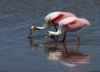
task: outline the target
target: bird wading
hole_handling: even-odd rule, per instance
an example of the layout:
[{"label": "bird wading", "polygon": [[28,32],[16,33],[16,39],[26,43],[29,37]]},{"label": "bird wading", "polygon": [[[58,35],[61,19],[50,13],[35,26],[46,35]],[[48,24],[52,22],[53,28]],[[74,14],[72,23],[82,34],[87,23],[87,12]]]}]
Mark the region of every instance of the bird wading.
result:
[{"label": "bird wading", "polygon": [[49,14],[45,17],[44,24],[42,27],[36,26],[32,26],[31,25],[29,34],[28,38],[31,38],[32,37],[32,33],[36,30],[43,30],[48,28],[52,26],[54,26],[57,32],[57,27],[55,27],[59,25],[57,24],[62,20],[69,17],[74,17],[72,16],[76,17],[75,16],[73,13],[69,12],[62,12],[58,11],[60,12],[53,12]]},{"label": "bird wading", "polygon": [[59,27],[58,31],[54,32],[52,31],[48,31],[45,35],[46,40],[49,36],[57,36],[63,33],[63,31],[64,33],[65,31],[64,36],[62,40],[62,42],[64,42],[66,37],[66,32],[76,32],[76,34],[78,38],[78,39],[80,43],[80,37],[77,31],[78,30],[82,28],[82,27],[86,25],[90,25],[90,23],[87,19],[83,18],[73,17],[70,17],[66,18],[60,21],[59,23]]}]

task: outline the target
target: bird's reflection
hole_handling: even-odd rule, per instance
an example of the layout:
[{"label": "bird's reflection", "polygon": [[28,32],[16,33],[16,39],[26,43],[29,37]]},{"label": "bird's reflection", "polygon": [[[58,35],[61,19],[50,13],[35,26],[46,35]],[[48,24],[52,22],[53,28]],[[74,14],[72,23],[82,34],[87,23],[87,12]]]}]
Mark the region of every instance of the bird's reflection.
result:
[{"label": "bird's reflection", "polygon": [[59,42],[51,43],[53,42],[48,42],[44,43],[34,44],[33,40],[31,38],[30,41],[30,45],[35,48],[36,46],[40,46],[44,47],[44,50],[47,56],[48,61],[49,60],[60,61],[60,63],[64,65],[69,67],[73,67],[84,64],[88,64],[90,62],[88,61],[90,58],[90,56],[86,54],[83,54],[83,53],[79,51],[80,44],[70,44]]},{"label": "bird's reflection", "polygon": [[43,48],[43,43],[37,43],[35,44],[32,38],[29,38],[30,46],[32,46],[32,50],[35,50],[37,48],[35,47],[42,46]]}]

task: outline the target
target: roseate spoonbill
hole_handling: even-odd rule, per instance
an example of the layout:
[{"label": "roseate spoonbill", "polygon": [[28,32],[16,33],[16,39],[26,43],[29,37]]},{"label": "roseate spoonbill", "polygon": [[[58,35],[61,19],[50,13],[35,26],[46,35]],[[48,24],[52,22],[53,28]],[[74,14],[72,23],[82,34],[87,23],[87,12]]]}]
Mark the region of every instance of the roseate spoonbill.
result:
[{"label": "roseate spoonbill", "polygon": [[70,17],[66,18],[60,21],[59,24],[59,28],[57,32],[49,31],[45,34],[45,36],[46,40],[49,36],[57,36],[63,33],[64,32],[65,32],[64,36],[62,40],[63,43],[66,37],[66,32],[75,32],[77,33],[76,34],[80,43],[80,38],[78,32],[76,32],[76,31],[80,29],[81,28],[86,25],[90,25],[90,23],[87,19],[83,18],[73,17]]},{"label": "roseate spoonbill", "polygon": [[73,16],[75,16],[73,13],[69,12],[63,12],[57,11],[59,12],[53,12],[49,14],[45,17],[44,25],[41,27],[35,26],[31,26],[30,28],[29,37],[31,37],[32,33],[36,30],[43,30],[49,28],[50,26],[54,26],[57,32],[57,30],[56,26],[58,26],[59,21],[60,21],[65,18]]}]

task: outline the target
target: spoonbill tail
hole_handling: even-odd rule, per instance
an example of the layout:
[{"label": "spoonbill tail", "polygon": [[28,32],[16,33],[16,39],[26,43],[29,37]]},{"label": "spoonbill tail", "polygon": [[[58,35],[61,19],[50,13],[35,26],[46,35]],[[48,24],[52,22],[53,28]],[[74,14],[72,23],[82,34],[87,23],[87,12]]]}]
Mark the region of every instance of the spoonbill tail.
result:
[{"label": "spoonbill tail", "polygon": [[80,29],[81,28],[86,25],[90,25],[90,23],[87,19],[83,18],[73,17],[70,17],[66,18],[60,21],[59,24],[59,28],[57,32],[49,31],[45,34],[45,36],[46,40],[49,36],[57,36],[63,33],[64,32],[65,32],[64,36],[62,40],[63,43],[66,37],[66,32],[71,32],[76,32],[76,36],[77,35],[79,41],[80,43],[80,37],[78,33],[78,31],[77,33],[76,31]]},{"label": "spoonbill tail", "polygon": [[54,26],[57,32],[57,27],[55,26],[58,26],[58,23],[65,18],[75,16],[73,13],[69,12],[53,12],[49,14],[45,17],[44,24],[42,27],[36,26],[31,26],[30,28],[29,37],[31,38],[32,33],[36,30],[43,30],[49,28],[50,26]]}]

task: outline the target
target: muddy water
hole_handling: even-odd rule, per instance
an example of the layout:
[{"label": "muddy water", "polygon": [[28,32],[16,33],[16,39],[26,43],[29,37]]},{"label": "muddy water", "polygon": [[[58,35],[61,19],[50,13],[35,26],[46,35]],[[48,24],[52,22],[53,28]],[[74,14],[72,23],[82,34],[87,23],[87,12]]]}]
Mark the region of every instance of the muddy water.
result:
[{"label": "muddy water", "polygon": [[[57,1],[49,0],[0,0],[0,72],[99,72],[100,70],[100,25],[99,27],[100,21],[100,1],[98,0],[61,0]],[[53,26],[49,29],[41,31],[35,31],[33,35],[32,34],[32,39],[28,39],[27,37],[29,32],[29,29],[31,25],[42,26],[44,21],[44,17],[49,13],[54,11],[66,11],[71,12],[75,14],[79,17],[87,18],[90,21],[91,25],[89,26],[87,26],[78,31],[81,37],[81,43],[79,44],[76,35],[75,37],[75,33],[67,33],[66,43],[61,43],[60,41],[62,37],[61,35],[59,39],[60,40],[49,38],[46,42],[44,38],[44,33],[48,31],[49,30],[54,30]]]}]

